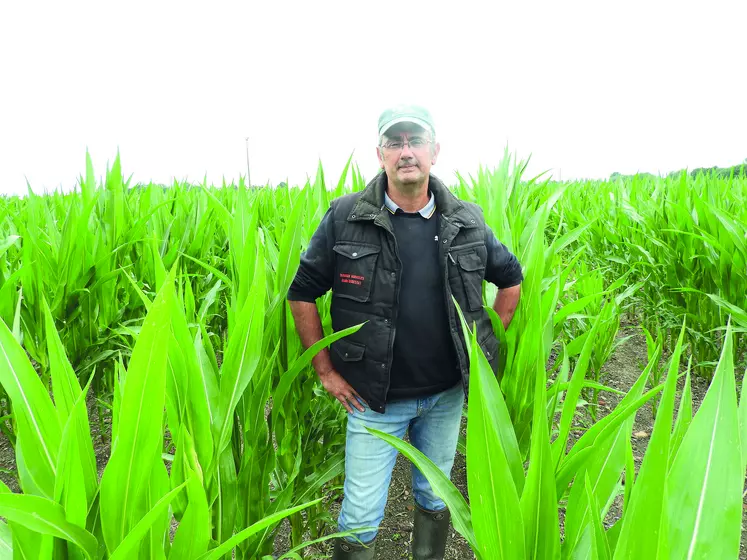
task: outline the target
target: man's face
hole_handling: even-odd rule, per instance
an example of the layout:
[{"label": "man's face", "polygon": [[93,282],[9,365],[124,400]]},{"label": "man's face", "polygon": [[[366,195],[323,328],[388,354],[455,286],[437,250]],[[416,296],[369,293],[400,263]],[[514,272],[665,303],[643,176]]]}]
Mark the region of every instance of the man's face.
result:
[{"label": "man's face", "polygon": [[433,143],[431,133],[416,125],[408,123],[402,123],[394,126],[385,133],[380,146],[376,147],[381,169],[384,169],[389,179],[399,186],[404,187],[410,186],[415,187],[421,185],[428,176],[431,168],[436,161],[441,145]]}]

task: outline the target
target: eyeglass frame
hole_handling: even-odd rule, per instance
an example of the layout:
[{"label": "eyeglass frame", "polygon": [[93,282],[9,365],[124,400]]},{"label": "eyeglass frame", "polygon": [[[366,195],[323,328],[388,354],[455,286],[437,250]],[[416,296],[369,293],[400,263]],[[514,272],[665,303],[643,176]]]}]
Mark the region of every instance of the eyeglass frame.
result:
[{"label": "eyeglass frame", "polygon": [[[411,138],[405,141],[400,140],[398,141],[394,141],[403,144],[398,148],[386,146],[386,143],[380,145],[380,147],[388,150],[395,151],[402,151],[406,144],[412,151],[422,149],[429,145],[433,143],[433,141],[419,136],[414,137],[416,138]],[[414,140],[416,140],[424,142],[422,146],[414,146],[410,143]],[[391,142],[394,140],[388,140],[387,143]]]}]

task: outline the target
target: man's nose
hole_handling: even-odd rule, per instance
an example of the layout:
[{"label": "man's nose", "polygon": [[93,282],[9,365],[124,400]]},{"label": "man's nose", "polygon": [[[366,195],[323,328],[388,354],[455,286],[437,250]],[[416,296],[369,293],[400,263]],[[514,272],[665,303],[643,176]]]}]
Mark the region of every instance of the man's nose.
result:
[{"label": "man's nose", "polygon": [[406,154],[410,156],[408,157],[413,157],[413,153],[412,151],[408,140],[404,143],[400,156],[402,158],[406,158]]}]

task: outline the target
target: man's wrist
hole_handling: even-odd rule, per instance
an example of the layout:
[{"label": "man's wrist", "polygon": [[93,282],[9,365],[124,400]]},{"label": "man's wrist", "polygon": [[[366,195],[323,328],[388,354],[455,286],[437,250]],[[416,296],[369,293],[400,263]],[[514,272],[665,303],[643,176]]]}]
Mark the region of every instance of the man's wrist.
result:
[{"label": "man's wrist", "polygon": [[320,378],[324,377],[334,370],[334,368],[331,362],[328,349],[324,348],[319,353],[312,362],[314,368]]}]

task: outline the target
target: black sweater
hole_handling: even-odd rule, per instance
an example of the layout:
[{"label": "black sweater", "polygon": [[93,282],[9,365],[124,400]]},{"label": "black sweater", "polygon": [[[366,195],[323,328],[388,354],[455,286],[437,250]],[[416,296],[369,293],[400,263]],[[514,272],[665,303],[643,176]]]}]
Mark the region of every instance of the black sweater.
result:
[{"label": "black sweater", "polygon": [[400,292],[389,389],[387,400],[429,396],[453,387],[461,379],[449,327],[444,293],[442,269],[439,265],[438,219],[437,214],[428,219],[417,213],[405,213],[400,209],[395,214],[390,216],[402,265]]}]

